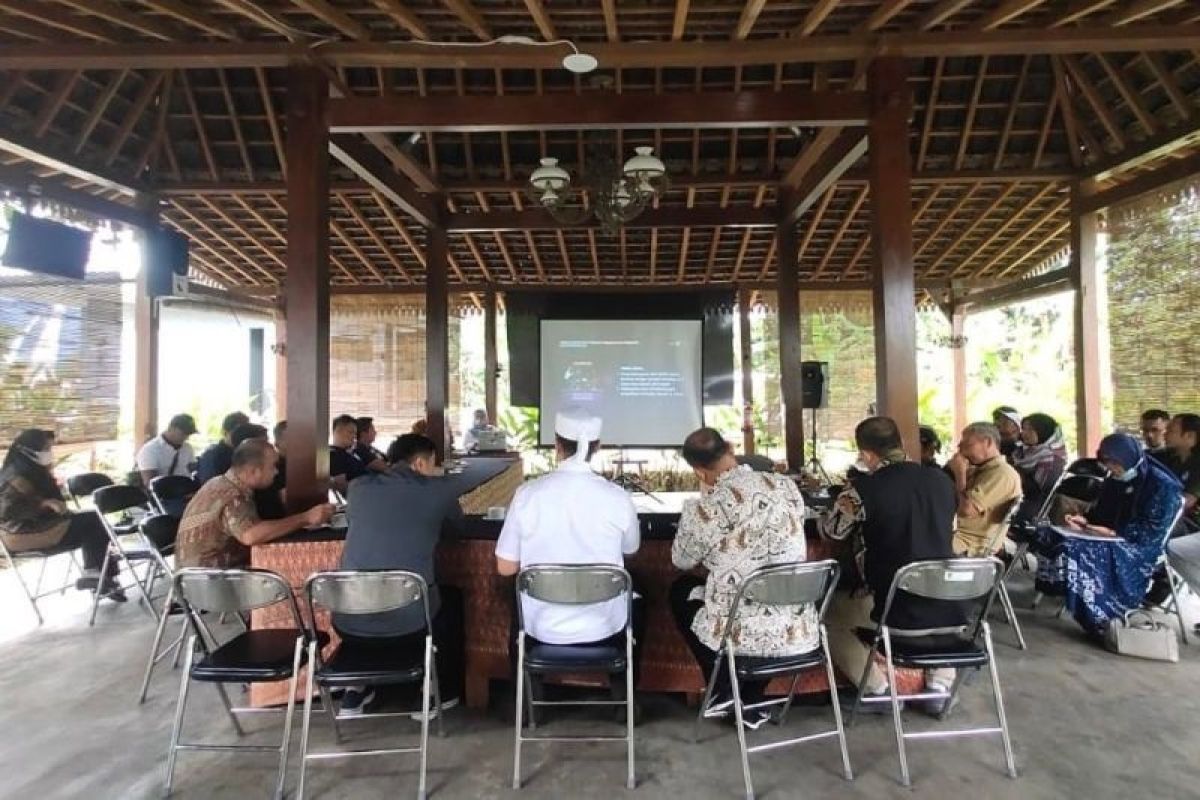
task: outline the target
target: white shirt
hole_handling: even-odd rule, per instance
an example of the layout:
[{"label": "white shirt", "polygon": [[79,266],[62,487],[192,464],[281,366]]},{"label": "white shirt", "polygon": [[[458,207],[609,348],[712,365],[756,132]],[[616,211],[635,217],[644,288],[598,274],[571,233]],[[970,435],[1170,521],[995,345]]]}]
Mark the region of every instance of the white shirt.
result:
[{"label": "white shirt", "polygon": [[[158,477],[170,474],[181,475],[189,475],[191,465],[195,460],[194,452],[186,441],[177,449],[164,439],[162,435],[158,435],[145,443],[136,455],[136,464],[139,471],[151,471]],[[173,461],[175,465],[173,472],[169,472]]]},{"label": "white shirt", "polygon": [[[588,464],[568,461],[548,475],[522,486],[515,495],[496,546],[496,556],[522,565],[599,563],[623,566],[624,555],[636,552],[640,545],[640,530],[636,509],[625,491],[592,472]],[[547,644],[587,643],[602,640],[622,631],[626,623],[627,598],[619,597],[605,602],[574,606],[552,605],[523,597],[522,602],[526,633]]]}]

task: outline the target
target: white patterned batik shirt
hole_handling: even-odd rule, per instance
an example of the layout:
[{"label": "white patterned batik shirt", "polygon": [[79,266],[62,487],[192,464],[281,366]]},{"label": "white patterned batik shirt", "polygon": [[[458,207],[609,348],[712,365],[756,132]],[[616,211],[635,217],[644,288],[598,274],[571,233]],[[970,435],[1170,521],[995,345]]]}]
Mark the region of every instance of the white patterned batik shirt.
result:
[{"label": "white patterned batik shirt", "polygon": [[[673,563],[682,570],[702,565],[710,571],[704,590],[704,606],[693,619],[692,630],[707,647],[718,650],[733,600],[744,578],[759,567],[806,559],[803,501],[793,481],[780,475],[756,472],[742,465],[721,475],[710,492],[685,504],[672,550]],[[817,615],[813,606],[771,606],[742,602],[732,634],[736,653],[755,656],[792,655],[811,651],[819,645]]]}]

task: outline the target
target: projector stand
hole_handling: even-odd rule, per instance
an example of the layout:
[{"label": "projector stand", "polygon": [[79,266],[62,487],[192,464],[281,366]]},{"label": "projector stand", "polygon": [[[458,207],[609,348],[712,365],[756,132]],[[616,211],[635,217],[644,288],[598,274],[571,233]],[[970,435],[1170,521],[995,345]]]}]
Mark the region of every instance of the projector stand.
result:
[{"label": "projector stand", "polygon": [[811,429],[811,437],[812,455],[804,464],[802,471],[807,472],[817,477],[827,486],[833,484],[821,461],[817,455],[817,409],[810,409]]}]

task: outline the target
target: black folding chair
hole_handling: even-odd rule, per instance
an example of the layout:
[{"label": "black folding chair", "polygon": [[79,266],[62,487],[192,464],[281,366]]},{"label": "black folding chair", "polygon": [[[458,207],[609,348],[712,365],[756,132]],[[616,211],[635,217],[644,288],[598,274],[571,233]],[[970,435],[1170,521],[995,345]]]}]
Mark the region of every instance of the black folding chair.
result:
[{"label": "black folding chair", "polygon": [[68,495],[74,503],[77,509],[82,509],[82,500],[91,496],[98,489],[113,485],[112,479],[103,473],[89,472],[71,476],[67,481]]},{"label": "black folding chair", "polygon": [[[310,612],[307,661],[313,667],[308,671],[302,726],[302,752],[297,798],[303,800],[308,761],[360,756],[420,753],[418,800],[425,799],[430,716],[436,715],[438,737],[444,734],[427,584],[419,574],[407,571],[334,571],[315,573],[305,584]],[[410,684],[417,682],[422,684],[421,730],[419,747],[361,749],[309,752],[309,735],[314,691],[319,691],[336,737],[340,738],[330,691],[337,688]],[[366,615],[398,610],[420,603],[425,621],[425,645],[423,657],[417,660],[405,653],[391,653],[385,658],[375,651],[364,653],[361,649],[343,641],[331,659],[321,658],[315,621],[318,608],[340,615]],[[359,714],[355,719],[408,716],[394,713]]]},{"label": "black folding chair", "polygon": [[[625,741],[627,751],[627,788],[635,789],[633,650],[632,615],[632,580],[622,567],[602,564],[579,565],[539,565],[525,568],[517,575],[516,588],[519,629],[517,639],[518,653],[514,750],[513,789],[521,788],[521,748],[523,742],[566,742]],[[609,601],[623,596],[626,600],[625,646],[536,644],[527,648],[522,596],[544,603],[576,606]],[[526,736],[523,731],[524,717],[527,705],[531,730],[536,729],[535,708],[539,706],[625,706],[625,736],[542,735]],[[557,701],[537,700],[525,693],[533,675],[597,672],[613,675],[625,673],[625,698],[621,700],[581,700]]]},{"label": "black folding chair", "polygon": [[183,475],[169,475],[156,477],[150,481],[149,491],[160,513],[181,516],[186,503],[193,497],[200,488],[196,480],[189,476]]},{"label": "black folding chair", "polygon": [[[283,798],[287,761],[299,671],[306,660],[307,632],[303,626],[296,600],[286,580],[276,573],[264,570],[186,568],[176,572],[173,582],[175,599],[182,604],[194,627],[185,647],[185,656],[166,769],[166,794],[171,794],[177,754],[182,750],[278,752],[279,760],[275,798]],[[261,710],[234,708],[224,687],[226,683],[288,682],[288,697],[282,740],[278,746],[222,744],[180,741],[189,688],[193,681],[216,684],[228,716],[239,735],[245,735],[236,713]],[[284,603],[291,612],[293,627],[242,631],[223,643],[210,639],[210,632],[197,622],[202,612],[241,614]]]},{"label": "black folding chair", "polygon": [[[159,616],[150,597],[163,557],[158,548],[144,537],[139,526],[141,519],[157,510],[151,498],[142,488],[128,485],[112,485],[97,489],[93,495],[95,509],[110,539],[110,544],[101,567],[101,579],[94,593],[89,625],[94,625],[104,579],[108,572],[109,564],[116,559],[118,572],[127,569],[134,583],[120,588],[130,589],[136,586],[141,595],[140,600],[157,622]],[[145,565],[145,575],[138,575],[138,565]]]},{"label": "black folding chair", "polygon": [[[706,692],[696,719],[693,736],[696,742],[700,720],[718,715],[708,711],[723,659],[726,660],[731,681],[746,800],[753,800],[754,796],[748,755],[835,736],[839,741],[845,780],[853,780],[832,661],[829,655],[825,616],[840,574],[840,568],[834,559],[817,562],[792,562],[762,567],[746,576],[733,600]],[[811,605],[817,609],[820,643],[816,649],[802,654],[772,657],[738,655],[734,636],[738,612],[744,602],[774,607]],[[803,671],[824,667],[829,688],[835,727],[826,731],[748,747],[742,719],[744,710],[783,705],[776,723],[782,725],[790,708],[797,683]],[[739,682],[745,680],[764,680],[792,675],[787,696],[746,706],[742,705]]]},{"label": "black folding chair", "polygon": [[[867,663],[859,682],[858,693],[851,715],[852,726],[861,703],[868,702],[891,702],[903,785],[911,786],[905,743],[907,739],[943,738],[976,735],[1001,735],[1009,777],[1017,776],[987,615],[994,600],[1004,564],[995,558],[955,558],[914,562],[900,569],[893,579],[877,627],[858,629],[859,638],[870,647]],[[900,703],[909,700],[942,700],[946,710],[952,707],[968,668],[980,668],[986,665],[989,669],[999,726],[907,733],[902,726]],[[913,630],[893,627],[888,623],[896,597],[899,592],[944,603],[975,604],[974,620],[962,625]],[[896,667],[920,669],[952,668],[958,670],[950,692],[922,692],[910,695],[899,694]],[[887,695],[865,697],[867,681],[877,652],[884,653],[888,680]]]},{"label": "black folding chair", "polygon": [[[139,694],[138,702],[142,704],[145,700],[153,671],[157,664],[169,654],[173,654],[173,666],[177,666],[183,644],[186,638],[188,626],[188,616],[180,610],[180,630],[178,635],[167,647],[159,650],[169,618],[172,606],[175,602],[174,593],[174,571],[166,559],[164,551],[160,549],[157,567],[170,586],[164,601],[144,673]],[[149,546],[163,542],[174,542],[179,527],[179,518],[166,514],[157,514],[141,520],[140,529]]]},{"label": "black folding chair", "polygon": [[1170,608],[1164,610],[1173,613],[1177,620],[1182,644],[1188,644],[1185,621],[1183,617],[1179,594],[1180,589],[1185,586],[1184,582],[1171,564],[1167,548],[1170,542],[1183,522],[1185,510],[1181,499],[1180,506],[1173,519],[1163,540],[1163,549],[1157,561],[1156,569],[1162,569],[1165,573],[1170,591]]}]

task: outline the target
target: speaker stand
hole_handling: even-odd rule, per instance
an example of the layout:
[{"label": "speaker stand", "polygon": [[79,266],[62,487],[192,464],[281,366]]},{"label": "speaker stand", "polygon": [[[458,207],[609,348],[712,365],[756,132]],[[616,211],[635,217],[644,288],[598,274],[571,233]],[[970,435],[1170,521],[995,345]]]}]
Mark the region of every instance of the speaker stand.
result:
[{"label": "speaker stand", "polygon": [[828,474],[817,454],[817,409],[810,409],[811,439],[811,456],[805,463],[802,471],[811,474],[819,479],[823,485],[828,486],[832,484]]}]

